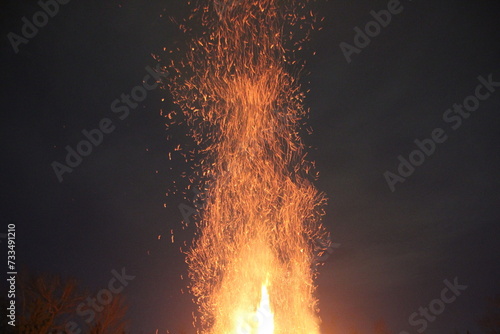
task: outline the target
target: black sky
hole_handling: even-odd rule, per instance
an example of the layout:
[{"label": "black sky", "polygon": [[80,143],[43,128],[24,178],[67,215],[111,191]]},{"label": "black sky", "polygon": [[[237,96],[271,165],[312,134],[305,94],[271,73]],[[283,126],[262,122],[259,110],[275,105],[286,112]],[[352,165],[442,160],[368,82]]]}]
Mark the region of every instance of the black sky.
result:
[{"label": "black sky", "polygon": [[[386,9],[389,1],[318,1],[311,7],[326,18],[322,30],[314,33],[309,45],[318,55],[307,57],[305,87],[311,89],[306,102],[311,111],[308,122],[315,131],[304,139],[321,175],[316,185],[330,197],[324,222],[332,234],[332,240],[340,244],[322,266],[318,290],[324,334],[343,334],[356,325],[366,334],[375,320],[384,318],[393,332],[417,332],[407,321],[411,314],[440,296],[446,278],[469,287],[430,324],[424,333],[449,334],[455,329],[480,333],[474,321],[484,313],[487,298],[500,293],[499,192],[500,86],[454,131],[442,114],[474,93],[481,76],[500,83],[499,1],[401,1],[402,11],[348,63],[339,46],[343,41],[352,45],[356,26],[362,28],[373,19],[369,11]],[[157,67],[151,55],[183,38],[167,17],[183,17],[188,9],[183,0],[72,1],[60,7],[58,13],[15,53],[7,37],[10,32],[21,34],[23,15],[30,19],[40,8],[36,1],[5,1],[1,1],[2,33],[2,202],[3,234],[9,221],[16,221],[18,262],[31,269],[78,277],[84,285],[97,290],[106,286],[112,275],[110,270],[123,268],[136,277],[124,291],[131,304],[130,317],[134,333],[186,329],[191,331],[191,312],[195,310],[188,294],[181,294],[186,270],[179,248],[182,241],[192,239],[192,231],[181,231],[179,204],[192,205],[180,196],[164,196],[185,166],[177,154],[171,162],[167,155],[175,146],[186,141],[183,128],[166,130],[160,111],[174,109],[168,92],[158,88],[147,92],[147,98],[122,121],[110,108],[113,101],[143,82],[147,66]],[[59,182],[51,166],[54,161],[64,162],[67,145],[74,147],[83,139],[82,130],[96,128],[103,118],[109,118],[115,127],[82,163]],[[413,140],[429,138],[435,128],[442,128],[447,138],[403,183],[397,183],[392,193],[383,175],[386,171],[397,172],[399,154],[406,158],[416,147]],[[177,239],[173,245],[169,240],[172,228]]]}]

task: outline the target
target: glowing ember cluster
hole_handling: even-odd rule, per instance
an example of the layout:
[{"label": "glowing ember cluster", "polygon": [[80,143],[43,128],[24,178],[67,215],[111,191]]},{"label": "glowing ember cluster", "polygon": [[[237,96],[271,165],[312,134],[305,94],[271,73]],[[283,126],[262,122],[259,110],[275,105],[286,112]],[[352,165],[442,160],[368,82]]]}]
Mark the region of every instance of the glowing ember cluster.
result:
[{"label": "glowing ember cluster", "polygon": [[196,323],[201,333],[220,334],[319,334],[316,301],[314,297],[313,241],[323,238],[325,232],[319,222],[324,198],[309,181],[312,164],[305,159],[304,146],[298,134],[305,111],[302,106],[303,95],[300,91],[296,76],[289,71],[295,63],[292,52],[285,50],[284,41],[293,45],[293,27],[299,30],[304,19],[295,9],[305,9],[304,4],[296,1],[258,0],[214,0],[197,7],[189,20],[199,19],[204,29],[191,44],[183,61],[171,63],[178,73],[172,77],[170,90],[186,116],[201,155],[199,177],[205,180],[204,195],[207,201],[197,225],[197,236],[187,256],[191,281],[190,288],[200,308]]}]

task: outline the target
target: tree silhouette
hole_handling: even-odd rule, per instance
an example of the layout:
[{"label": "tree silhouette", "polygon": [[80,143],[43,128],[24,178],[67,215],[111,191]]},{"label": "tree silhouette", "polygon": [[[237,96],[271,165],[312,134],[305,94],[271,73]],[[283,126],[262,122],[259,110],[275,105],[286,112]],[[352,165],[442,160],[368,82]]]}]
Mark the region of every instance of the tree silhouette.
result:
[{"label": "tree silhouette", "polygon": [[490,300],[488,313],[479,320],[478,323],[482,329],[486,334],[500,334],[500,295],[497,295],[490,299]]},{"label": "tree silhouette", "polygon": [[108,334],[125,333],[129,322],[125,320],[125,316],[128,309],[128,305],[126,303],[124,298],[120,295],[115,295],[113,299],[110,304],[105,307],[102,312],[98,313],[96,317],[97,317],[93,325],[90,326],[89,334]]},{"label": "tree silhouette", "polygon": [[38,275],[24,274],[19,276],[20,309],[21,311],[18,321],[18,326],[20,333],[29,334],[33,334],[59,332],[64,332],[65,320],[70,317],[78,305],[83,299],[82,295],[78,293],[77,286],[77,281],[74,279],[63,280],[60,276],[47,274]]},{"label": "tree silhouette", "polygon": [[[64,279],[58,275],[45,274],[37,275],[24,273],[18,277],[19,287],[19,302],[20,308],[15,333],[28,334],[66,334],[66,325],[72,320],[76,320],[76,311],[79,305],[85,301],[89,295],[87,291],[82,291],[75,279]],[[122,295],[114,295],[110,303],[104,307],[101,311],[96,313],[94,322],[90,324],[80,333],[93,334],[112,334],[125,333],[128,324],[125,318],[128,307]],[[1,333],[7,333],[1,328]]]}]

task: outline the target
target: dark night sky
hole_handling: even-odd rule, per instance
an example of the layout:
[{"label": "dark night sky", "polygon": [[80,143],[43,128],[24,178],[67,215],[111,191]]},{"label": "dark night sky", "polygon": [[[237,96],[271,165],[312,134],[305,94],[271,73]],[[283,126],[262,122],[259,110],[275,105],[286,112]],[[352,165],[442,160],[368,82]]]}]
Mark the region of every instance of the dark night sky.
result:
[{"label": "dark night sky", "polygon": [[[384,318],[393,332],[415,333],[419,327],[408,324],[409,316],[440,296],[445,279],[469,286],[424,332],[438,334],[467,329],[479,334],[474,321],[484,313],[487,298],[500,293],[499,192],[499,168],[500,86],[455,130],[443,118],[444,111],[475,93],[479,75],[500,83],[499,7],[496,1],[401,1],[402,11],[348,63],[339,46],[341,42],[353,43],[355,26],[362,27],[373,19],[369,11],[386,9],[389,1],[319,1],[312,6],[325,18],[323,30],[315,32],[309,44],[318,54],[307,59],[310,117],[313,134],[305,138],[321,176],[316,185],[330,197],[324,221],[338,247],[325,262],[318,280],[323,334],[343,334],[356,325],[366,334],[375,320]],[[30,19],[40,8],[36,1],[1,1],[2,39],[2,190],[3,234],[9,221],[16,221],[18,263],[32,269],[78,277],[84,285],[97,290],[107,286],[112,269],[126,268],[126,272],[137,277],[123,290],[131,304],[129,315],[134,333],[189,329],[194,308],[188,295],[179,290],[187,283],[179,278],[187,273],[179,243],[192,237],[191,231],[181,232],[179,203],[191,204],[181,196],[165,197],[166,191],[184,168],[176,155],[170,162],[166,154],[185,139],[182,127],[167,131],[158,110],[173,108],[169,92],[158,88],[148,92],[145,100],[122,121],[111,110],[111,102],[141,83],[147,68],[157,66],[151,55],[182,38],[167,16],[181,17],[188,12],[183,0],[70,1],[15,54],[7,38],[9,32],[20,34],[23,15]],[[66,144],[74,147],[83,139],[82,130],[96,128],[103,118],[111,119],[116,128],[60,183],[51,166],[52,161],[64,162]],[[442,128],[448,138],[402,183],[397,183],[392,193],[383,175],[387,170],[397,174],[399,154],[407,158],[416,147],[413,140],[429,138],[435,128]],[[177,234],[173,245],[169,238],[171,228]]]}]

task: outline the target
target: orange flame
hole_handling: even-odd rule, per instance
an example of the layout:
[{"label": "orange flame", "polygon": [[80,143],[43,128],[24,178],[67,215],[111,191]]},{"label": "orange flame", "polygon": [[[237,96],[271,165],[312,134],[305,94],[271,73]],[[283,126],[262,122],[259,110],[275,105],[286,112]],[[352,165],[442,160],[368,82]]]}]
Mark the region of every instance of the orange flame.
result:
[{"label": "orange flame", "polygon": [[205,29],[201,37],[194,40],[185,60],[173,66],[178,70],[170,87],[175,100],[182,108],[192,128],[192,134],[203,155],[200,177],[207,180],[204,186],[207,204],[197,225],[199,233],[187,257],[192,283],[190,288],[199,306],[200,333],[219,334],[319,334],[319,322],[313,282],[314,272],[312,267],[313,241],[324,237],[324,230],[319,223],[320,211],[324,198],[309,181],[310,163],[305,160],[304,147],[298,134],[301,118],[305,113],[302,104],[303,95],[300,91],[296,76],[290,75],[287,70],[294,62],[285,49],[283,41],[293,36],[285,33],[285,28],[302,21],[290,5],[304,6],[296,1],[260,0],[225,0],[212,0],[209,5],[195,9],[192,19],[198,14]]},{"label": "orange flame", "polygon": [[255,312],[241,312],[236,315],[235,334],[274,334],[274,315],[271,309],[268,288],[268,282],[262,285],[260,304]]}]

